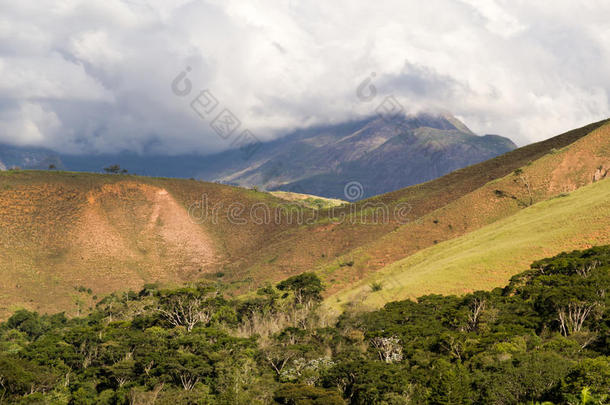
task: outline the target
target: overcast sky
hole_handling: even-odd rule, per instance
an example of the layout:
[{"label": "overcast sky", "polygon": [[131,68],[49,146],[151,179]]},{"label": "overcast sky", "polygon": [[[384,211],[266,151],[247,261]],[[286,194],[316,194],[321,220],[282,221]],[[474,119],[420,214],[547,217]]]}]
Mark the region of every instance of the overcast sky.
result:
[{"label": "overcast sky", "polygon": [[[411,112],[440,109],[450,111],[476,132],[506,135],[521,145],[553,136],[566,130],[610,116],[610,2],[606,0],[487,0],[331,0],[54,0],[0,0],[0,142],[51,147],[66,152],[113,152],[123,150],[176,153],[196,151],[206,153],[230,147],[233,135],[224,140],[210,129],[210,121],[226,107],[241,123],[235,134],[247,128],[261,140],[280,135],[295,127],[337,122],[373,113],[386,96],[393,95]],[[202,119],[189,105],[206,88],[219,105]],[[371,76],[378,95],[368,102],[357,95],[358,86]],[[181,80],[176,95],[171,82],[188,67],[191,92]]]}]

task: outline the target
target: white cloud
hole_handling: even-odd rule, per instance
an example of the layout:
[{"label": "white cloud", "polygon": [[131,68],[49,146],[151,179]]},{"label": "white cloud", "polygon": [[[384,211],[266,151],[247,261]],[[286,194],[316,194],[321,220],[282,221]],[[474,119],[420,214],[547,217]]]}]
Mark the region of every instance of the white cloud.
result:
[{"label": "white cloud", "polygon": [[[380,3],[361,0],[334,0],[330,3],[311,0],[185,0],[170,2],[159,0],[22,0],[18,2],[0,0],[0,140],[14,143],[43,145],[69,151],[153,150],[174,153],[192,151],[209,152],[227,148],[231,142],[219,138],[188,106],[198,90],[207,89],[262,140],[277,136],[297,126],[340,121],[371,113],[385,95],[393,94],[411,111],[431,108],[448,110],[461,117],[476,132],[505,134],[522,144],[543,139],[568,129],[610,116],[610,30],[605,18],[610,12],[610,3],[600,0],[580,4],[569,0],[534,2],[522,0],[388,0]],[[170,82],[188,65],[194,93],[182,99],[171,93]],[[375,101],[363,104],[356,96],[356,87],[373,72],[377,73],[373,82],[379,93]]]},{"label": "white cloud", "polygon": [[[485,28],[492,33],[503,37],[508,38],[522,31],[526,28],[521,22],[504,7],[495,0],[461,0],[465,3],[471,6],[482,17]],[[505,1],[502,3],[506,4],[508,2]]]},{"label": "white cloud", "polygon": [[38,105],[30,103],[24,103],[14,109],[3,109],[0,113],[0,141],[7,143],[18,145],[25,145],[38,144],[44,141],[46,136],[53,136],[60,126],[60,122],[54,113],[46,110]]}]

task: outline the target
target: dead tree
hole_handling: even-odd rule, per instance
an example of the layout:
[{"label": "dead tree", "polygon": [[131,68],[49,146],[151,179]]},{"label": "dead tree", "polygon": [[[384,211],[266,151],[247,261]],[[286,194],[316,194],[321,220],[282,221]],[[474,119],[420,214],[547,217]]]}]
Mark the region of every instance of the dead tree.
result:
[{"label": "dead tree", "polygon": [[400,340],[396,337],[378,337],[371,339],[371,346],[376,350],[381,361],[388,363],[400,362],[403,358],[403,352],[402,347],[400,344]]},{"label": "dead tree", "polygon": [[280,376],[284,368],[288,363],[294,356],[294,353],[287,352],[282,356],[274,356],[268,353],[265,356],[266,359],[278,376]]},{"label": "dead tree", "polygon": [[587,264],[583,264],[582,266],[576,268],[576,273],[582,277],[585,278],[589,276],[592,271],[596,269],[599,264],[599,262],[598,261],[594,261],[592,262]]},{"label": "dead tree", "polygon": [[206,324],[210,321],[212,314],[210,309],[205,306],[201,299],[197,298],[188,298],[180,297],[174,299],[164,308],[160,308],[158,311],[174,326],[178,326],[185,327],[189,333],[199,322]]},{"label": "dead tree", "polygon": [[183,387],[185,391],[191,391],[194,387],[199,381],[199,377],[194,376],[189,373],[183,373],[181,374],[180,375],[180,380]]},{"label": "dead tree", "polygon": [[581,331],[584,323],[591,313],[595,310],[598,305],[597,303],[590,303],[583,302],[579,303],[570,303],[566,306],[558,308],[558,318],[562,335],[568,336]]},{"label": "dead tree", "polygon": [[470,312],[468,316],[468,330],[472,331],[477,329],[480,321],[481,316],[486,306],[486,301],[481,298],[475,298],[470,305]]}]

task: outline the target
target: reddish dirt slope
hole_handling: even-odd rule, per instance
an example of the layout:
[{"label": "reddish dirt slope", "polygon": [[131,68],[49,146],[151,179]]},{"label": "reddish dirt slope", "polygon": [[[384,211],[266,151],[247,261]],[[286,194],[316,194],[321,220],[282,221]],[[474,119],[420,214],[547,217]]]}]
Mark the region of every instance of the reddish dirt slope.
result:
[{"label": "reddish dirt slope", "polygon": [[[19,306],[44,311],[67,310],[71,315],[85,309],[92,303],[94,295],[102,295],[118,290],[137,289],[150,282],[177,283],[209,277],[231,262],[247,262],[251,251],[259,249],[261,243],[284,228],[273,224],[261,226],[253,224],[237,225],[228,221],[225,212],[231,204],[238,202],[246,209],[262,200],[274,205],[278,200],[267,195],[237,188],[185,180],[153,179],[128,176],[107,176],[83,174],[37,172],[8,172],[0,174],[0,272],[0,316]],[[197,221],[189,215],[189,207],[201,203],[204,195],[211,209],[215,206],[219,212],[217,221]]]}]

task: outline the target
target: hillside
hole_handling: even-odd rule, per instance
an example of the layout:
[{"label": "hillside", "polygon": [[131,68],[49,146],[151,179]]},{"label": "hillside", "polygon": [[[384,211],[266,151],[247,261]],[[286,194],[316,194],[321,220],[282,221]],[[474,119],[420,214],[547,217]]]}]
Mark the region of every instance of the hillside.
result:
[{"label": "hillside", "polygon": [[[566,133],[536,144],[532,144],[479,164],[456,171],[435,180],[362,201],[321,214],[321,218],[334,217],[301,228],[287,230],[277,241],[272,241],[257,252],[256,264],[249,268],[239,267],[230,272],[238,279],[251,281],[256,284],[266,281],[276,281],[293,274],[314,269],[325,275],[331,292],[335,292],[386,266],[411,254],[440,242],[460,236],[518,212],[529,204],[529,196],[526,188],[514,174],[515,169],[523,168],[526,177],[531,175],[535,201],[541,201],[566,191],[571,191],[593,182],[595,177],[606,173],[610,166],[610,127],[606,125],[607,121],[601,121]],[[379,221],[374,224],[360,222],[360,212],[370,212],[377,207],[384,207],[392,214],[397,209],[406,207],[404,213],[407,223],[394,221],[390,215],[389,221]]]},{"label": "hillside", "polygon": [[339,289],[341,285],[348,285],[361,278],[394,262],[440,242],[461,236],[516,213],[534,203],[546,200],[566,192],[570,192],[606,176],[610,168],[610,126],[604,125],[562,149],[553,148],[536,160],[528,161],[525,165],[470,192],[463,195],[447,204],[395,229],[394,231],[339,258],[338,262],[349,260],[354,264],[348,267],[341,267],[336,264],[323,267],[322,271],[333,281],[333,288]]},{"label": "hillside", "polygon": [[[587,248],[610,243],[610,179],[605,179],[570,193],[561,194],[551,199],[543,201],[477,230],[420,251],[385,267],[346,291],[342,291],[328,298],[328,304],[338,306],[342,303],[358,302],[366,306],[378,307],[390,301],[412,298],[432,293],[448,295],[463,294],[505,284],[516,273],[532,262],[564,251]],[[372,292],[371,287],[375,283],[382,287],[381,291]]]},{"label": "hillside", "polygon": [[254,204],[263,202],[272,206],[285,202],[265,193],[197,181],[113,175],[99,175],[61,172],[8,171],[0,174],[0,266],[3,276],[0,280],[0,314],[4,314],[16,307],[23,306],[36,310],[53,311],[66,310],[70,315],[85,310],[94,302],[93,296],[131,288],[137,289],[150,282],[177,283],[214,276],[228,262],[241,261],[246,264],[251,253],[288,225],[271,223],[267,225],[232,223],[226,213],[236,201],[247,211]]},{"label": "hillside", "polygon": [[324,208],[336,207],[347,203],[346,201],[338,199],[330,199],[313,195],[290,192],[280,191],[274,191],[269,194],[284,200],[292,202],[297,202],[311,208],[321,209]]},{"label": "hillside", "polygon": [[[451,173],[436,180],[351,204],[320,203],[294,194],[279,194],[283,199],[264,192],[199,181],[119,175],[102,175],[47,171],[8,171],[0,174],[0,267],[5,275],[0,282],[0,317],[21,306],[43,312],[64,310],[73,315],[87,311],[97,296],[117,290],[137,289],[150,282],[170,284],[202,279],[222,281],[236,294],[249,292],[268,282],[276,282],[302,272],[316,270],[324,277],[329,295],[351,287],[381,269],[434,245],[463,236],[522,211],[532,203],[539,203],[565,192],[571,192],[603,178],[610,168],[610,127],[600,122]],[[391,215],[380,221],[372,221],[379,207],[386,208]]]}]

